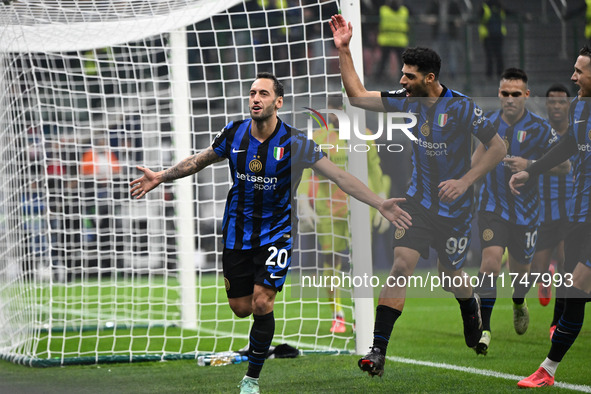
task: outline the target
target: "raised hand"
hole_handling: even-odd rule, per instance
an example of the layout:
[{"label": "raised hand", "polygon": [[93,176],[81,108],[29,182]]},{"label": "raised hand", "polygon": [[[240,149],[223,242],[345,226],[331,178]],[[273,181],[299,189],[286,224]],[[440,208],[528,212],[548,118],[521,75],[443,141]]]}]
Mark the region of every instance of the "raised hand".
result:
[{"label": "raised hand", "polygon": [[332,16],[329,22],[330,27],[333,34],[333,37],[336,48],[339,49],[344,46],[348,46],[351,40],[353,27],[351,22],[347,23],[343,16],[339,14]]}]

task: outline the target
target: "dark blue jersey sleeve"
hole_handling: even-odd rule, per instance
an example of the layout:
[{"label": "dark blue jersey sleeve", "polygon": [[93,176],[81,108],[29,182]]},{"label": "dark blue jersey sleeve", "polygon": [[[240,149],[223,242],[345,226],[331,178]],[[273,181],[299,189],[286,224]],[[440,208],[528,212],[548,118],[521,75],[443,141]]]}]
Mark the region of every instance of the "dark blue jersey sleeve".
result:
[{"label": "dark blue jersey sleeve", "polygon": [[467,122],[467,126],[471,128],[472,134],[478,138],[484,144],[488,143],[497,133],[495,128],[491,121],[484,115],[483,110],[470,99],[466,98],[466,111],[465,118]]},{"label": "dark blue jersey sleeve", "polygon": [[228,142],[228,137],[231,131],[235,127],[235,122],[232,121],[222,129],[214,138],[212,143],[212,147],[216,154],[221,157],[228,158],[229,156],[228,151],[229,147]]},{"label": "dark blue jersey sleeve", "polygon": [[312,140],[307,138],[307,137],[303,132],[296,130],[292,137],[292,150],[293,154],[292,158],[293,162],[292,165],[296,164],[298,167],[305,168],[310,167],[323,157],[326,155],[319,146]]},{"label": "dark blue jersey sleeve", "polygon": [[382,101],[386,111],[404,111],[406,100],[406,89],[403,88],[398,90],[392,91],[385,91],[381,92]]}]

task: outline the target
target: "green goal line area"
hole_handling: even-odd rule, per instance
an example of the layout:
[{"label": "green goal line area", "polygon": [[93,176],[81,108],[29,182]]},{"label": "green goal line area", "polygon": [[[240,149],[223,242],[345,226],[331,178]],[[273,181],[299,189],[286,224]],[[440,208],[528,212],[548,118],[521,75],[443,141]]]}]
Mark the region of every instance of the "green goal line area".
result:
[{"label": "green goal line area", "polygon": [[[195,288],[197,321],[194,329],[182,327],[180,287],[176,279],[171,277],[141,277],[110,280],[94,279],[74,281],[66,283],[37,283],[33,289],[24,283],[11,289],[27,298],[30,310],[21,312],[34,316],[34,326],[27,329],[37,332],[32,341],[36,356],[33,363],[62,365],[120,361],[137,361],[185,358],[194,358],[197,353],[231,350],[238,350],[247,345],[252,318],[241,319],[234,316],[228,304],[222,276],[218,274],[200,274]],[[291,298],[288,282],[284,291],[278,294],[274,313],[276,318],[275,343],[288,343],[303,351],[326,352],[351,352],[355,347],[352,323],[344,334],[331,334],[332,310],[329,299],[304,300]],[[345,298],[342,302],[351,308],[351,298]],[[28,358],[23,364],[32,364]]]}]

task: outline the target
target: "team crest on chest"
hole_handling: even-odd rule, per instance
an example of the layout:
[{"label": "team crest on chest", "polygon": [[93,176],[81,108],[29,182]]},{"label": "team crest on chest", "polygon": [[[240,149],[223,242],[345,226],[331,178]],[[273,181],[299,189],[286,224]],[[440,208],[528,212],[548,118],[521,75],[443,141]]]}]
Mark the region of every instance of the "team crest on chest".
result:
[{"label": "team crest on chest", "polygon": [[256,158],[252,160],[251,160],[249,164],[249,168],[251,171],[256,173],[261,171],[263,166],[261,161]]},{"label": "team crest on chest", "polygon": [[426,137],[429,136],[431,130],[429,125],[427,120],[421,127],[420,130],[421,134]]},{"label": "team crest on chest", "polygon": [[525,130],[519,130],[517,133],[517,138],[518,142],[522,143],[525,140],[527,133]]},{"label": "team crest on chest", "polygon": [[591,140],[591,129],[588,131],[587,138]]}]

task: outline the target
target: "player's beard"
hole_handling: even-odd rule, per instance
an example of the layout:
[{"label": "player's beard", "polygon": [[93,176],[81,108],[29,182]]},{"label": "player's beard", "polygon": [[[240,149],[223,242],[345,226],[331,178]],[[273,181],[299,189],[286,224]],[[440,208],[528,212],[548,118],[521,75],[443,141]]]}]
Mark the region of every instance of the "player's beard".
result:
[{"label": "player's beard", "polygon": [[253,114],[253,112],[252,108],[250,108],[250,112],[251,118],[255,121],[260,122],[265,121],[272,117],[275,113],[274,109],[275,105],[274,101],[272,105],[267,107],[263,107],[262,111],[261,112],[257,114]]},{"label": "player's beard", "polygon": [[406,86],[407,91],[410,95],[407,97],[410,102],[415,102],[420,100],[421,98],[428,97],[428,92],[425,84],[423,82],[423,84],[411,86]]}]

